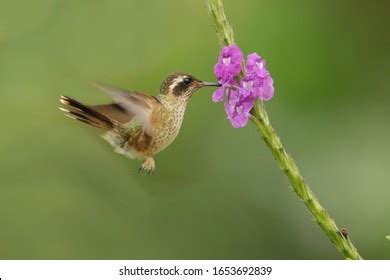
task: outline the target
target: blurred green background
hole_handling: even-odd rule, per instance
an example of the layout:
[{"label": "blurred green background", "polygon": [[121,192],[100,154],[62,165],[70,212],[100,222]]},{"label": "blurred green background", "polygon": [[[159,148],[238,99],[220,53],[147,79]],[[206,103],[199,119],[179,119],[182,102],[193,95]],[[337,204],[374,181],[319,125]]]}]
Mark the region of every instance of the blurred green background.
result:
[{"label": "blurred green background", "polygon": [[[64,117],[58,109],[59,94],[65,94],[91,104],[108,101],[107,96],[88,86],[88,81],[97,80],[121,87],[156,93],[163,78],[173,71],[189,72],[204,80],[214,80],[212,70],[220,49],[203,1],[53,0],[2,0],[0,4],[0,84],[2,132],[0,139],[0,259],[337,259],[342,258],[320,229],[312,222],[307,210],[295,195],[252,125],[242,129],[233,129],[226,119],[222,104],[211,103],[211,89],[205,89],[196,94],[189,105],[180,136],[170,147],[157,156],[157,173],[147,177],[138,175],[139,163],[114,153],[109,145],[97,136],[99,131]],[[276,95],[267,105],[272,122],[310,185],[341,228],[346,227],[363,257],[371,259],[390,259],[390,242],[383,238],[390,233],[389,113],[390,87],[389,1],[334,0],[326,1],[295,0],[291,1],[225,1],[225,8],[235,32],[237,42],[245,53],[256,51],[266,58],[275,83]]]}]

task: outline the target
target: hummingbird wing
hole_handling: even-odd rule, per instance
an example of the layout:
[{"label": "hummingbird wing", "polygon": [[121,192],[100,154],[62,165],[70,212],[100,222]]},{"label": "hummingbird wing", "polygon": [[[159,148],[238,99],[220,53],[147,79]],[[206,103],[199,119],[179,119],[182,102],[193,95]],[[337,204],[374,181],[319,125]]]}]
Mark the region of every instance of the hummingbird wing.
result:
[{"label": "hummingbird wing", "polygon": [[116,103],[112,103],[110,104],[96,105],[88,106],[91,108],[97,111],[122,124],[125,124],[130,122],[134,117],[134,115],[129,112]]},{"label": "hummingbird wing", "polygon": [[[95,82],[93,85],[107,94],[115,101],[115,103],[125,110],[129,119],[130,120],[134,118],[138,120],[142,125],[144,130],[148,135],[152,135],[151,116],[152,115],[153,103],[158,102],[155,98],[149,95],[142,93],[121,89]],[[112,108],[106,107],[104,109],[113,113]],[[123,113],[121,117],[123,120]],[[106,113],[109,115],[110,113]]]}]

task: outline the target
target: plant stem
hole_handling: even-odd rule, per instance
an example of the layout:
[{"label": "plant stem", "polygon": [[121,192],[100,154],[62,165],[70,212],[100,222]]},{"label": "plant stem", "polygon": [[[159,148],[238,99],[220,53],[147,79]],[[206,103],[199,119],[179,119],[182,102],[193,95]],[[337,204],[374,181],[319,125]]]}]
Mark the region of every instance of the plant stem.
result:
[{"label": "plant stem", "polygon": [[[257,101],[251,113],[251,120],[256,127],[265,142],[271,151],[278,164],[282,172],[286,175],[290,182],[294,191],[300,199],[302,199],[315,221],[325,233],[334,245],[343,255],[346,259],[363,259],[355,248],[346,232],[341,233],[336,224],[322,205],[304,180],[294,160],[286,151],[278,135],[271,125],[264,103],[260,101]],[[234,36],[232,28],[226,18],[223,7],[222,0],[205,0],[209,15],[212,20],[221,45],[224,46],[234,44]]]}]

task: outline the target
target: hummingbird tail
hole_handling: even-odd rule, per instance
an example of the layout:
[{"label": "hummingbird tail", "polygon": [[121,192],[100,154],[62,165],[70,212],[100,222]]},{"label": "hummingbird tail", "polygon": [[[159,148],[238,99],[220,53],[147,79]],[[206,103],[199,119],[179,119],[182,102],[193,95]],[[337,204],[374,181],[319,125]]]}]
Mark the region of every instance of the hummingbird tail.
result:
[{"label": "hummingbird tail", "polygon": [[95,127],[105,130],[110,130],[114,128],[114,122],[109,118],[105,115],[73,99],[66,96],[61,96],[60,101],[62,104],[66,105],[66,108],[60,108],[61,111],[65,112],[65,115],[69,117],[88,124]]}]

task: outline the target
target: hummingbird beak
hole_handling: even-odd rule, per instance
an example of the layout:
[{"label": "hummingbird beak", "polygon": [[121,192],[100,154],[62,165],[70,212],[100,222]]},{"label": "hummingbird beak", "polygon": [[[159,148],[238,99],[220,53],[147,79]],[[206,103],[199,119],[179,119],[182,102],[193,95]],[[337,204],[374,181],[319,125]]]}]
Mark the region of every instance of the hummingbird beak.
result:
[{"label": "hummingbird beak", "polygon": [[203,80],[202,85],[203,86],[214,86],[219,87],[222,85],[220,83],[216,82],[204,82]]}]

